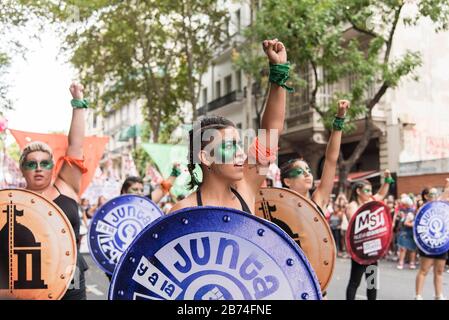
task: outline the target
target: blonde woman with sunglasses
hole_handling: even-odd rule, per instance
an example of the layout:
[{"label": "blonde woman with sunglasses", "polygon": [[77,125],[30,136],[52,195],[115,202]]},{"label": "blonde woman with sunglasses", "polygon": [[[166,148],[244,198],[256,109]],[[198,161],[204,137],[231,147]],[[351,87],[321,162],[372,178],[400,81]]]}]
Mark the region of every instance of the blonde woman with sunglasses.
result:
[{"label": "blonde woman with sunglasses", "polygon": [[[371,183],[367,180],[359,181],[353,184],[350,202],[346,209],[346,216],[349,222],[352,217],[361,206],[371,201],[382,201],[387,196],[389,189],[389,185],[394,182],[392,178],[389,170],[385,170],[384,175],[384,182],[378,192],[373,195]],[[355,300],[356,293],[364,273],[367,281],[372,274],[373,268],[377,268],[377,262],[369,265],[361,265],[351,258],[351,271],[346,293],[346,300]],[[373,287],[371,283],[367,283],[367,296],[368,300],[376,300],[377,294],[376,281],[374,281],[375,285]]]},{"label": "blonde woman with sunglasses", "polygon": [[[85,113],[84,109],[87,108],[87,102],[84,98],[83,91],[83,86],[78,84],[71,84],[70,91],[73,99],[71,103],[73,108],[70,130],[68,138],[68,148],[65,156],[58,160],[56,165],[51,148],[44,143],[35,141],[27,145],[22,152],[19,162],[22,173],[26,181],[26,189],[36,192],[50,199],[61,208],[69,220],[75,233],[79,251],[80,229],[80,221],[78,211],[78,203],[79,199],[78,194],[81,184],[81,177],[87,170],[83,165],[83,144],[85,136]],[[84,273],[88,267],[81,254],[78,254],[77,269],[75,277],[77,283],[72,282],[71,286],[66,293],[62,300],[86,300],[86,293]],[[52,183],[52,176],[54,165],[58,167],[62,166],[56,179]]]}]

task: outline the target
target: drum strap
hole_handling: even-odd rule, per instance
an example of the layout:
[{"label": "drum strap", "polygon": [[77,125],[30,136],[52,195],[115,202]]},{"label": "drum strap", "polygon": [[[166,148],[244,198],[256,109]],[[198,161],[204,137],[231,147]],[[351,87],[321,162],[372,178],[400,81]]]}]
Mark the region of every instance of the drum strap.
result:
[{"label": "drum strap", "polygon": [[[243,211],[249,214],[253,214],[252,213],[247,204],[238,192],[232,188],[231,189],[231,190],[238,199],[242,207],[242,211]],[[198,188],[196,193],[197,201],[197,205],[199,206],[203,206],[201,192],[200,188]]]},{"label": "drum strap", "polygon": [[325,215],[323,211],[319,205],[311,198],[310,199],[314,204],[317,209],[322,215],[324,218],[325,216]]}]

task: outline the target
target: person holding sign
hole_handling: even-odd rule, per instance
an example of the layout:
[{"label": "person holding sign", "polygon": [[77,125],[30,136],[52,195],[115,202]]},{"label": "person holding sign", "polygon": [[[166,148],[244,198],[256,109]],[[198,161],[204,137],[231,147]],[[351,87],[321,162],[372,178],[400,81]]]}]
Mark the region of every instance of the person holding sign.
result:
[{"label": "person holding sign", "polygon": [[[389,170],[385,170],[384,175],[384,182],[378,192],[374,196],[372,193],[372,186],[370,182],[366,180],[356,182],[353,186],[349,205],[348,205],[345,213],[348,221],[351,221],[352,216],[357,212],[359,208],[371,201],[382,201],[386,196],[388,192],[390,184],[394,182],[392,178]],[[367,296],[368,300],[376,300],[377,292],[376,283],[377,261],[373,263],[366,265],[361,264],[355,261],[353,256],[351,260],[351,272],[349,281],[346,292],[346,300],[355,300],[356,293],[364,273],[367,281]],[[371,279],[374,275],[374,283],[368,283],[368,279]]]},{"label": "person holding sign", "polygon": [[[418,249],[420,260],[420,267],[416,276],[415,295],[415,300],[423,300],[422,293],[425,279],[431,268],[433,265],[434,274],[434,278],[435,300],[446,300],[443,294],[443,277],[446,261],[448,258],[448,253],[447,251],[443,253],[435,255],[428,254],[419,248]],[[438,193],[436,188],[425,188],[421,193],[424,204],[438,200],[449,201],[449,178],[447,178],[445,187],[442,194],[438,199]]]}]

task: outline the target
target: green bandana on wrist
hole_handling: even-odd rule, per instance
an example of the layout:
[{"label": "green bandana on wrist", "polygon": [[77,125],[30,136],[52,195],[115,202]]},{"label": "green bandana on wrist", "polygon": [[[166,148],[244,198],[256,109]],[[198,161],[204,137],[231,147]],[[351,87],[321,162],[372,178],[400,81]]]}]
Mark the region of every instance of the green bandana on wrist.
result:
[{"label": "green bandana on wrist", "polygon": [[88,108],[89,105],[87,100],[85,99],[72,99],[71,102],[72,107],[75,108]]},{"label": "green bandana on wrist", "polygon": [[390,184],[392,184],[396,181],[391,177],[386,177],[384,180],[384,182]]},{"label": "green bandana on wrist", "polygon": [[170,176],[177,177],[181,174],[181,170],[179,168],[175,167],[173,167]]},{"label": "green bandana on wrist", "polygon": [[333,129],[337,131],[342,131],[344,127],[345,118],[341,118],[336,116],[334,119],[333,124]]},{"label": "green bandana on wrist", "polygon": [[294,92],[293,88],[287,86],[286,83],[289,78],[290,63],[280,64],[271,64],[270,62],[270,68],[269,81],[276,84],[285,89],[289,92]]}]

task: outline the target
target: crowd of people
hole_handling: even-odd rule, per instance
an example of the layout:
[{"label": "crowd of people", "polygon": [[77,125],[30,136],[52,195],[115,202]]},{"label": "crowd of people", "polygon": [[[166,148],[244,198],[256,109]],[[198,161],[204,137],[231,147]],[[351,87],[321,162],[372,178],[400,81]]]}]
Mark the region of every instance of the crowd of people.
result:
[{"label": "crowd of people", "polygon": [[[231,208],[254,214],[257,194],[266,180],[268,168],[277,160],[278,140],[284,128],[286,99],[286,91],[293,91],[286,85],[289,69],[286,50],[282,43],[275,39],[263,41],[263,46],[270,68],[270,78],[271,86],[259,128],[270,133],[256,137],[246,152],[241,145],[241,138],[235,124],[228,119],[218,116],[207,116],[198,121],[199,125],[189,132],[189,158],[188,169],[191,177],[190,186],[192,193],[184,198],[175,198],[169,190],[180,173],[179,164],[174,164],[170,176],[145,194],[144,181],[139,177],[127,177],[120,191],[121,195],[132,194],[148,197],[167,214],[180,209],[201,206],[217,206]],[[448,255],[428,256],[416,249],[412,234],[413,223],[417,210],[427,202],[440,198],[449,199],[449,178],[443,194],[439,195],[437,188],[427,188],[419,195],[401,195],[397,200],[388,195],[393,180],[389,171],[385,169],[383,183],[375,194],[370,181],[364,180],[353,183],[350,198],[344,195],[332,196],[345,118],[350,103],[346,100],[339,100],[325,155],[323,171],[318,187],[314,188],[314,177],[306,159],[295,158],[280,165],[280,175],[282,186],[289,189],[310,200],[317,212],[326,216],[336,243],[338,256],[348,257],[345,241],[349,221],[361,206],[371,201],[384,201],[390,209],[394,234],[389,257],[398,261],[398,269],[403,269],[407,260],[410,269],[416,268],[419,258],[419,270],[416,281],[416,299],[421,298],[423,281],[433,264],[434,268],[436,298],[442,298],[442,274]],[[78,246],[87,232],[90,221],[98,210],[108,199],[100,195],[95,204],[86,199],[79,199],[81,177],[87,170],[83,164],[83,144],[85,137],[84,119],[87,102],[84,98],[84,87],[74,83],[70,89],[73,99],[71,103],[73,111],[66,155],[60,159],[53,159],[53,152],[46,144],[39,142],[30,143],[22,152],[20,166],[27,184],[26,189],[45,195],[59,206],[69,219],[75,232]],[[346,294],[348,300],[354,299],[362,277],[370,266],[377,266],[377,261],[368,266],[359,264],[351,258],[351,272]],[[84,273],[88,267],[82,256],[78,255],[77,267],[80,273],[77,285],[65,294],[64,299],[86,300],[86,291]],[[367,299],[376,299],[377,288],[368,288]],[[60,167],[56,179],[52,179],[53,166]],[[207,140],[209,129],[214,130],[217,135]],[[197,167],[202,171],[202,181],[194,172]],[[197,140],[199,145],[195,148]]]},{"label": "crowd of people", "polygon": [[[422,296],[423,286],[425,278],[433,265],[434,275],[435,299],[440,300],[444,300],[445,298],[442,293],[442,276],[446,268],[449,274],[449,252],[436,256],[431,256],[426,254],[418,248],[413,235],[413,227],[416,216],[422,206],[428,202],[438,200],[449,200],[449,177],[446,181],[446,187],[441,191],[434,187],[425,187],[420,194],[401,194],[397,199],[392,195],[388,195],[383,202],[385,203],[390,210],[392,222],[393,234],[392,239],[388,253],[384,259],[397,262],[397,269],[402,270],[407,267],[412,270],[416,270],[419,263],[419,269],[416,278],[415,293],[416,291],[415,299],[422,300]],[[346,249],[346,243],[345,238],[348,225],[348,215],[347,215],[349,203],[345,194],[339,194],[338,196],[332,195],[329,203],[326,208],[325,215],[333,234],[337,248],[337,256],[344,258],[350,258]],[[366,191],[371,194],[372,190],[368,188]],[[355,182],[353,189],[358,185]]]},{"label": "crowd of people", "polygon": [[[418,258],[418,249],[413,237],[413,224],[415,216],[424,203],[443,197],[443,193],[436,188],[432,187],[425,187],[420,194],[401,194],[397,199],[392,195],[388,195],[383,202],[390,208],[391,217],[393,224],[393,235],[392,240],[388,254],[384,259],[397,262],[397,269],[401,270],[407,267],[410,269],[416,269]],[[337,247],[337,254],[339,257],[348,258],[345,239],[347,228],[349,223],[345,214],[348,203],[348,198],[342,193],[337,196],[332,193],[329,203],[326,208],[325,215],[333,234]],[[449,271],[449,260],[448,262],[448,273]]]}]

